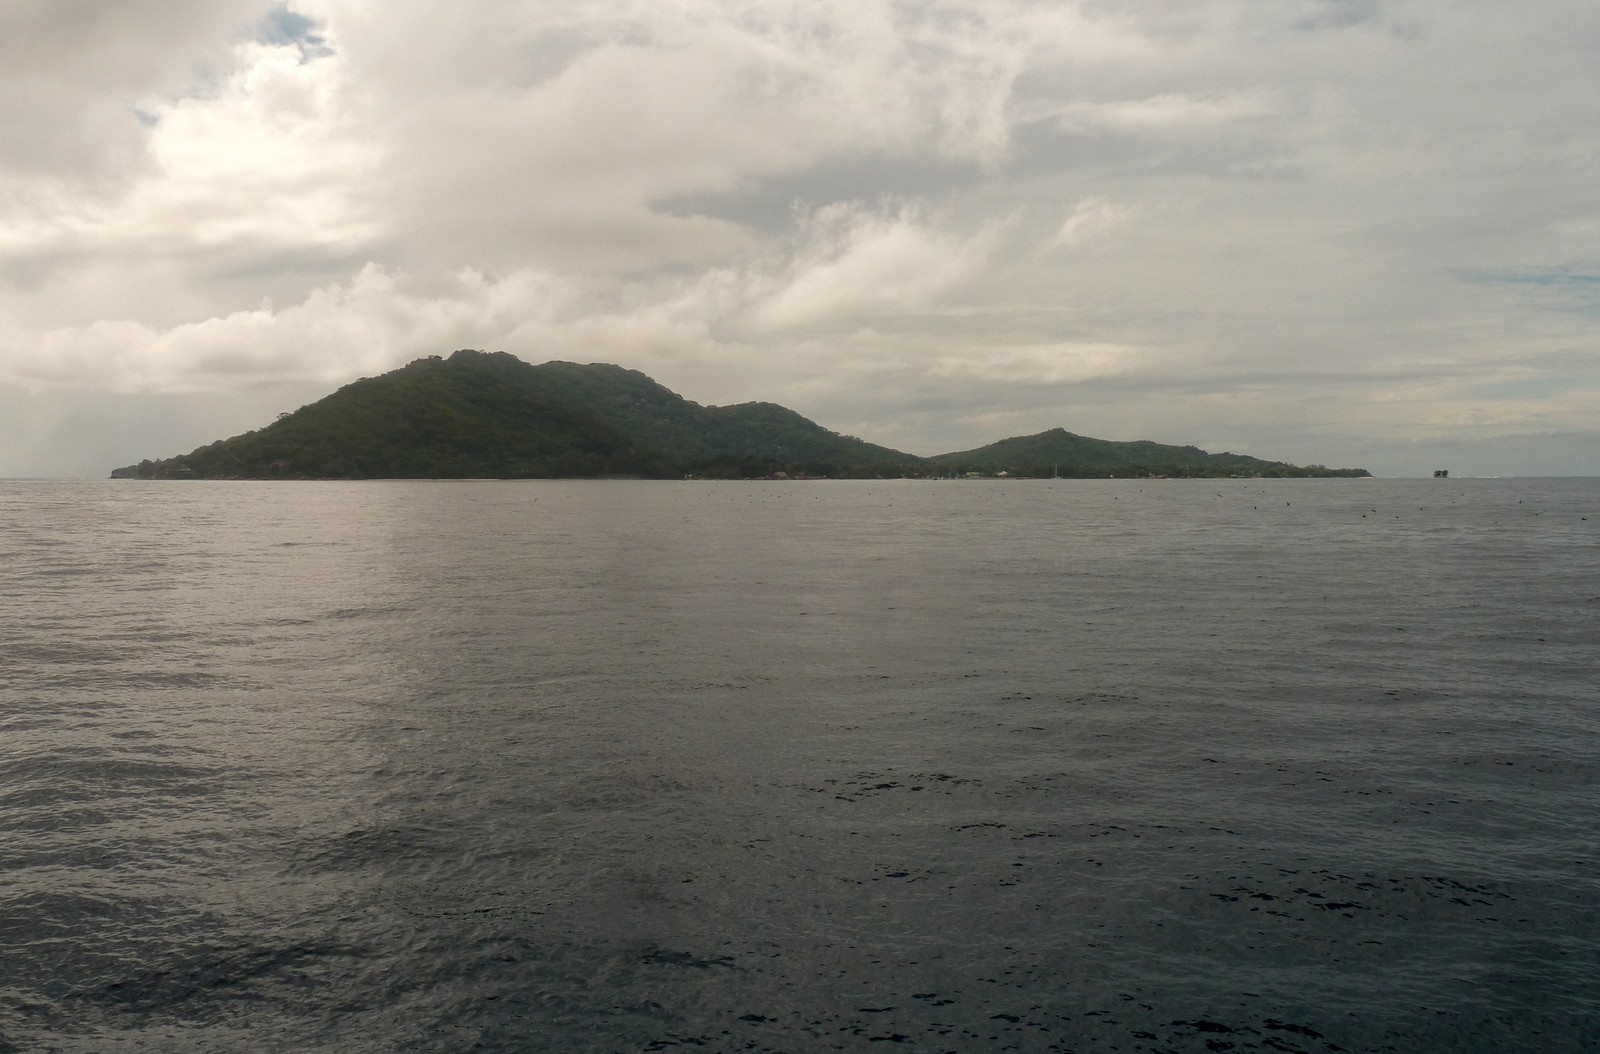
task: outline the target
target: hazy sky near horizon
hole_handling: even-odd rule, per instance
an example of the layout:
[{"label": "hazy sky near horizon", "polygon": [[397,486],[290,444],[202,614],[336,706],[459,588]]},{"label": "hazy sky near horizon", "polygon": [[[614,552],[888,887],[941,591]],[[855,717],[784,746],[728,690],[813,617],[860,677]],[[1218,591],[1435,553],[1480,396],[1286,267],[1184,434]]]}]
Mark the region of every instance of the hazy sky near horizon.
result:
[{"label": "hazy sky near horizon", "polygon": [[454,5],[400,0],[58,0],[0,6],[0,12],[0,475],[92,474],[255,427],[352,379],[461,346],[635,367],[700,403],[777,400],[835,429],[922,454],[1057,426],[1108,438],[1144,438],[1399,473],[1427,470],[1600,474],[1600,7],[1591,0],[982,0],[462,0]]}]

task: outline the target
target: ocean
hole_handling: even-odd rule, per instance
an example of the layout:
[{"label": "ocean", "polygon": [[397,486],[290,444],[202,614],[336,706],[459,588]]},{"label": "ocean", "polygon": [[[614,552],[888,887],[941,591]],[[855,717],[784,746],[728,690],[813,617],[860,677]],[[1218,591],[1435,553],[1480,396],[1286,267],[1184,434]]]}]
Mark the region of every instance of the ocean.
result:
[{"label": "ocean", "polygon": [[1600,1051],[1600,479],[742,482],[0,482],[0,1051],[63,1052],[816,1052]]}]

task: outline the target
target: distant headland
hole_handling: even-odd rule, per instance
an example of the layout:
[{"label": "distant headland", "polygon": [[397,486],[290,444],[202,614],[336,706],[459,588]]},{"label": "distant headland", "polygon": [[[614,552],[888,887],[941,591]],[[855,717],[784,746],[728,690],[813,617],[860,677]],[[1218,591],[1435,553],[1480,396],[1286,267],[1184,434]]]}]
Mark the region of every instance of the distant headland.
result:
[{"label": "distant headland", "polygon": [[766,401],[707,407],[682,398],[640,372],[613,365],[554,361],[535,366],[506,353],[460,350],[447,357],[425,357],[381,376],[359,380],[260,429],[201,447],[187,454],[115,469],[112,478],[159,479],[595,478],[850,478],[978,476],[1091,478],[1350,477],[1371,475],[1365,470],[1304,466],[1146,441],[1118,442],[1079,436],[1061,429],[1007,439],[976,449],[923,458],[830,431],[789,409]]}]

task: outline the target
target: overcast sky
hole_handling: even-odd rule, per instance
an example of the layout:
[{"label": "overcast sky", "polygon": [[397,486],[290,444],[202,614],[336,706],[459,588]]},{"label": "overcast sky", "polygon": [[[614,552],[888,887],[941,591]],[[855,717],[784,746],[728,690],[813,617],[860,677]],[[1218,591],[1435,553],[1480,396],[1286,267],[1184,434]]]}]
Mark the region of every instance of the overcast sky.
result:
[{"label": "overcast sky", "polygon": [[0,12],[0,475],[94,475],[255,427],[350,380],[461,347],[634,367],[701,403],[780,401],[837,430],[926,455],[1056,426],[1111,439],[1151,438],[1290,460],[1364,465],[1380,473],[1600,473],[1600,5],[1591,0],[536,0],[294,0],[11,0]]}]

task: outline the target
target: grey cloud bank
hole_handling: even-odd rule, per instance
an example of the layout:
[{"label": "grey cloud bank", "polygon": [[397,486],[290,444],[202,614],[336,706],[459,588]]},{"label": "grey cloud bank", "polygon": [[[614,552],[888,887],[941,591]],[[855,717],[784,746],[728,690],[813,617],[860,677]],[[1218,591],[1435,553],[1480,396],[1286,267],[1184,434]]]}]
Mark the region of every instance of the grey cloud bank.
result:
[{"label": "grey cloud bank", "polygon": [[1058,426],[1109,438],[1185,442],[1291,460],[1363,465],[1383,474],[1600,474],[1600,9],[1589,3],[1359,2],[924,2],[460,3],[449,15],[422,3],[77,0],[0,12],[0,103],[12,114],[0,150],[0,475],[90,475],[254,427],[351,379],[461,346],[631,366],[704,403],[771,398],[841,430],[920,454]]}]

